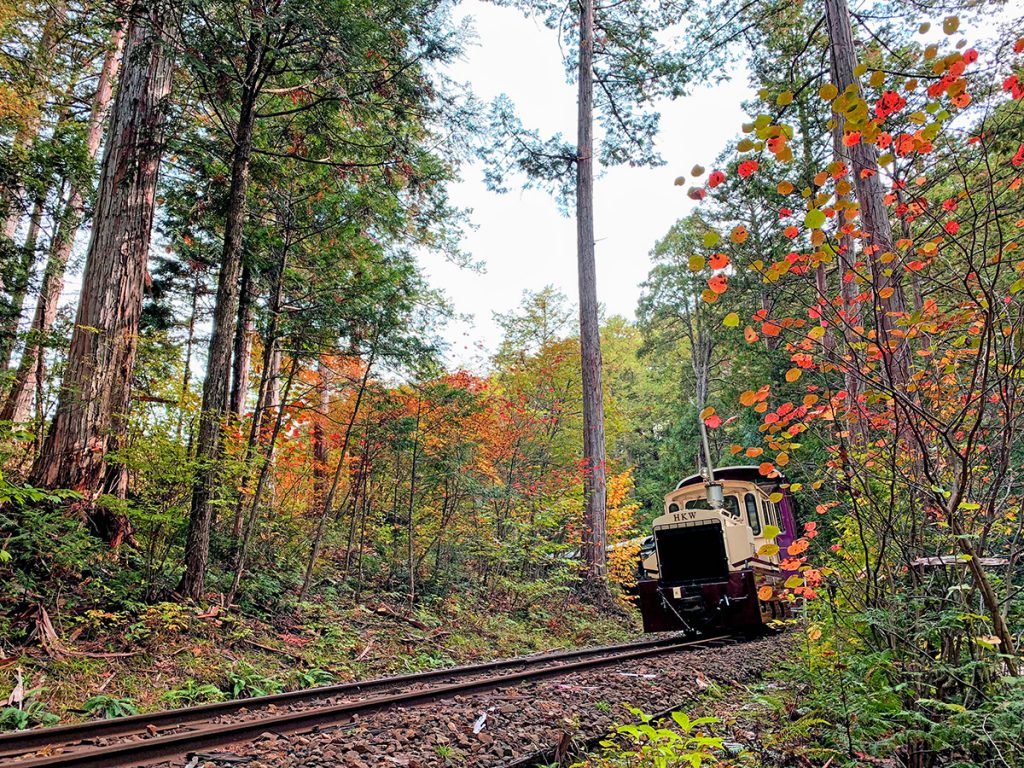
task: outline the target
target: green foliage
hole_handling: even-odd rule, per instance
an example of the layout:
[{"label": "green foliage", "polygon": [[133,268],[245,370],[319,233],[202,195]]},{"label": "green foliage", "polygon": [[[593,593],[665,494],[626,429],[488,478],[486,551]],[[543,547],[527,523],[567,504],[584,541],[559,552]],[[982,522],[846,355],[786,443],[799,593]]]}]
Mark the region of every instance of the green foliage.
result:
[{"label": "green foliage", "polygon": [[335,674],[329,671],[317,668],[313,668],[306,670],[300,670],[295,673],[295,677],[298,687],[303,688],[314,688],[329,685],[335,682],[337,678]]},{"label": "green foliage", "polygon": [[245,664],[241,664],[228,672],[227,693],[229,697],[234,699],[261,696],[281,692],[284,688],[282,682],[274,677],[264,675],[254,667]]},{"label": "green foliage", "polygon": [[101,694],[89,698],[82,706],[83,711],[89,716],[104,719],[111,719],[139,714],[139,711],[132,699],[119,697],[105,694]]},{"label": "green foliage", "polygon": [[[0,732],[23,730],[34,727],[52,725],[59,721],[59,717],[48,710],[44,702],[36,700],[29,700],[20,707],[6,706],[0,709]],[[36,690],[30,693],[35,694],[40,691]]]},{"label": "green foliage", "polygon": [[200,683],[190,678],[179,688],[169,690],[160,699],[171,707],[177,708],[191,706],[198,704],[221,701],[227,698],[226,694],[215,685],[207,683]]},{"label": "green foliage", "polygon": [[718,763],[724,751],[723,738],[705,734],[705,727],[717,724],[719,719],[712,717],[700,717],[692,719],[684,713],[672,712],[670,718],[658,721],[638,708],[627,707],[637,720],[636,723],[616,726],[617,737],[600,741],[601,751],[599,756],[575,764],[573,768],[680,768],[685,765],[694,768]]}]

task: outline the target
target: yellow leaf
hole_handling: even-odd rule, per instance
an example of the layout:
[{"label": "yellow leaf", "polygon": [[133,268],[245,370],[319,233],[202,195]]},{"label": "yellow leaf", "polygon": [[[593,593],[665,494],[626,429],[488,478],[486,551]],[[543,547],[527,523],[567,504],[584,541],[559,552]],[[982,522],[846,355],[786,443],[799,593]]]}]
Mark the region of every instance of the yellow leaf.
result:
[{"label": "yellow leaf", "polygon": [[779,106],[787,106],[792,103],[794,98],[794,94],[790,91],[784,91],[777,97],[776,101]]},{"label": "yellow leaf", "polygon": [[728,313],[723,320],[723,325],[732,328],[737,327],[740,323],[740,318],[738,314],[734,312]]},{"label": "yellow leaf", "polygon": [[689,269],[692,271],[699,271],[703,269],[705,265],[705,258],[700,255],[693,255],[689,257]]},{"label": "yellow leaf", "polygon": [[715,246],[719,242],[721,238],[718,232],[712,230],[705,233],[703,237],[703,242],[704,246],[710,248]]},{"label": "yellow leaf", "polygon": [[778,555],[780,550],[779,546],[776,544],[763,544],[757,551],[758,556],[772,557]]},{"label": "yellow leaf", "polygon": [[779,503],[783,498],[783,494],[779,492],[776,492],[769,495],[769,500],[774,503]]},{"label": "yellow leaf", "polygon": [[[768,539],[774,539],[781,533],[781,529],[777,526],[773,525],[768,525],[763,529],[762,536]],[[781,494],[779,494],[779,495],[781,499]]]},{"label": "yellow leaf", "polygon": [[793,589],[803,585],[803,581],[802,577],[794,575],[788,578],[785,583],[785,587],[789,589]]},{"label": "yellow leaf", "polygon": [[838,95],[838,90],[835,85],[826,82],[819,90],[819,95],[822,100],[831,101]]},{"label": "yellow leaf", "polygon": [[786,381],[791,383],[796,381],[802,376],[802,371],[798,368],[790,368],[785,375]]},{"label": "yellow leaf", "polygon": [[703,409],[700,413],[700,419],[704,420],[710,417],[716,413],[715,408],[710,406]]}]

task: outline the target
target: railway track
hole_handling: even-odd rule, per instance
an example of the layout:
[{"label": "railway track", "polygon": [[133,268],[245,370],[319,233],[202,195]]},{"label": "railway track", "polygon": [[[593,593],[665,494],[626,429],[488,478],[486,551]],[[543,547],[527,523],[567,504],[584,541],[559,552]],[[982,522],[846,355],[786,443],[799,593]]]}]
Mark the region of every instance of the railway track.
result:
[{"label": "railway track", "polygon": [[0,735],[0,765],[12,768],[120,768],[143,765],[257,737],[265,733],[329,730],[350,724],[365,714],[401,705],[417,705],[470,692],[499,688],[522,682],[685,649],[714,647],[735,642],[730,636],[697,639],[665,638],[621,645],[572,650],[354,682],[108,720],[86,722]]}]

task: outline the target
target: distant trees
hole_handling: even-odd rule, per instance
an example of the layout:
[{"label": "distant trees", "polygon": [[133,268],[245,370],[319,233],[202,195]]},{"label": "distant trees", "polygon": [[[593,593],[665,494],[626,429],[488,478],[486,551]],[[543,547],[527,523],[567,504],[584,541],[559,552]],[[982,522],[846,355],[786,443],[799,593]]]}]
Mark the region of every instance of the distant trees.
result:
[{"label": "distant trees", "polygon": [[[487,149],[489,182],[494,189],[503,190],[508,176],[523,174],[526,186],[541,185],[553,191],[564,209],[573,200],[577,225],[577,261],[579,281],[579,318],[583,390],[585,483],[584,546],[590,588],[598,600],[606,598],[606,449],[596,276],[593,191],[594,159],[603,165],[660,163],[654,145],[659,117],[654,105],[656,99],[680,96],[687,78],[681,57],[658,37],[680,19],[682,6],[674,2],[631,2],[597,5],[591,0],[580,0],[575,4],[576,24],[565,23],[565,8],[558,3],[511,0],[508,4],[538,18],[557,33],[565,51],[567,69],[578,83],[576,143],[569,143],[559,134],[547,140],[521,125],[507,99],[500,99],[493,105],[492,118],[500,143]],[[603,135],[595,147],[594,139],[595,109]]]}]

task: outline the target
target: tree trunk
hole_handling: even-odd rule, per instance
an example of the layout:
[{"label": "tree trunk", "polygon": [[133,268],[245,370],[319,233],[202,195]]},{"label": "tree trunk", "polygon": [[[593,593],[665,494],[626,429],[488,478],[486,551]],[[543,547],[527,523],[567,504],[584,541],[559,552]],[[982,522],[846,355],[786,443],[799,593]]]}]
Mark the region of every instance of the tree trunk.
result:
[{"label": "tree trunk", "polygon": [[[905,339],[896,331],[896,320],[905,311],[900,298],[902,294],[897,278],[898,271],[887,266],[882,257],[894,253],[893,239],[879,171],[877,150],[871,143],[858,142],[848,149],[863,229],[869,238],[864,250],[871,269],[878,339],[891,386],[901,391],[909,375],[909,352]],[[841,94],[852,86],[862,96],[858,79],[855,74],[857,58],[848,8],[845,0],[824,0],[830,41],[830,54],[834,83]]]},{"label": "tree trunk", "polygon": [[5,371],[9,369],[18,335],[18,331],[37,250],[42,221],[45,199],[44,193],[40,192],[33,201],[29,225],[24,242],[8,283],[10,294],[9,299],[4,302],[2,326],[0,330],[0,370]]},{"label": "tree trunk", "polygon": [[243,517],[245,501],[245,495],[251,479],[249,468],[256,451],[270,399],[268,393],[275,382],[279,373],[281,357],[278,349],[280,316],[280,310],[283,299],[284,278],[287,267],[290,248],[290,230],[288,230],[278,263],[275,270],[274,282],[269,300],[269,311],[266,329],[263,338],[263,350],[262,369],[258,386],[256,406],[251,417],[249,433],[243,463],[245,470],[235,509],[232,530],[232,537],[237,548],[243,532]]},{"label": "tree trunk", "polygon": [[[50,74],[50,60],[56,48],[58,41],[57,35],[58,25],[64,14],[63,4],[55,3],[50,9],[37,48],[32,56],[33,80],[30,86],[42,92],[35,94],[38,108],[20,128],[13,139],[12,151],[16,153],[27,153],[32,147],[39,133],[42,122],[42,115],[51,81]],[[0,199],[4,212],[4,222],[3,233],[6,240],[13,241],[23,214],[25,187],[24,183],[18,183],[12,188],[3,189],[0,193]],[[6,275],[0,274],[0,289],[6,289]]]},{"label": "tree trunk", "polygon": [[299,360],[293,359],[285,385],[283,397],[277,410],[277,414],[263,460],[248,518],[246,522],[239,549],[233,580],[224,605],[229,606],[233,603],[246,568],[248,547],[257,523],[261,501],[271,473],[276,443],[282,428],[288,399],[294,379],[299,369]]},{"label": "tree trunk", "polygon": [[248,41],[244,84],[233,153],[231,179],[223,248],[206,374],[204,382],[197,450],[199,465],[193,493],[185,553],[185,569],[179,590],[184,596],[197,600],[203,596],[208,558],[213,494],[221,448],[222,421],[227,405],[234,331],[238,305],[243,233],[247,207],[247,193],[257,98],[264,51],[258,29],[254,29]]},{"label": "tree trunk", "polygon": [[[12,388],[0,413],[0,419],[23,423],[30,418],[33,391],[44,383],[44,351],[46,337],[54,323],[63,286],[66,266],[73,248],[75,237],[82,223],[85,196],[83,190],[76,185],[71,188],[68,202],[52,242],[33,318],[33,322]],[[90,115],[87,142],[88,155],[91,159],[96,156],[103,134],[103,125],[113,92],[113,83],[120,65],[124,39],[124,30],[118,27],[112,34],[110,46],[104,58]]]},{"label": "tree trunk", "polygon": [[577,172],[576,200],[580,317],[580,335],[583,397],[584,449],[584,487],[585,505],[582,549],[587,570],[588,586],[599,599],[607,593],[605,540],[606,514],[606,467],[599,317],[596,286],[595,245],[593,211],[593,0],[581,0],[580,19]]},{"label": "tree trunk", "polygon": [[158,2],[139,2],[135,7],[128,34],[125,71],[118,90],[100,176],[91,237],[70,351],[55,417],[31,475],[34,485],[77,489],[92,498],[104,489],[106,472],[105,455],[120,444],[126,432],[124,417],[128,407],[159,169],[163,146],[163,131],[173,76],[172,33],[177,26],[175,4]]},{"label": "tree trunk", "polygon": [[348,448],[353,427],[356,420],[372,369],[375,355],[371,352],[365,371],[360,383],[352,414],[347,424],[336,467],[331,484],[324,498],[321,514],[313,541],[306,569],[302,586],[299,593],[299,601],[304,600],[310,586],[315,565],[320,553],[328,519],[329,519],[340,482],[345,467]]},{"label": "tree trunk", "polygon": [[327,440],[325,427],[328,422],[329,416],[331,372],[321,355],[318,364],[318,370],[317,417],[313,423],[312,449],[314,488],[315,499],[323,499],[326,492],[328,475],[327,468],[329,456],[329,445]]},{"label": "tree trunk", "polygon": [[414,608],[416,592],[416,570],[414,558],[415,546],[415,505],[417,472],[420,447],[420,433],[422,409],[422,395],[417,399],[417,408],[411,459],[409,500],[407,510],[407,559],[409,592],[408,596],[410,611]]},{"label": "tree trunk", "polygon": [[249,384],[249,369],[252,351],[253,335],[252,302],[253,294],[251,269],[247,265],[242,268],[238,315],[234,341],[232,379],[229,410],[234,419],[240,419],[244,413]]}]

